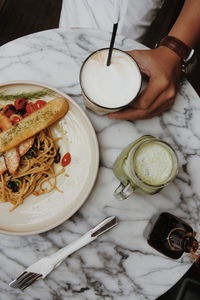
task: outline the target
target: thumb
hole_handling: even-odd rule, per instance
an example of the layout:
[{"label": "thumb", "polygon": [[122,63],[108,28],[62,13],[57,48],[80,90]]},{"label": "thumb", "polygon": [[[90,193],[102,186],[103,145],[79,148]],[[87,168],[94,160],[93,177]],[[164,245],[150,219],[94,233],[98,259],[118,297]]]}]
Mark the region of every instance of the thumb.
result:
[{"label": "thumb", "polygon": [[143,50],[132,50],[130,51],[126,51],[126,53],[130,55],[134,60],[137,64],[141,72],[147,76],[148,78],[150,75],[146,67],[146,63],[145,54],[146,52]]}]

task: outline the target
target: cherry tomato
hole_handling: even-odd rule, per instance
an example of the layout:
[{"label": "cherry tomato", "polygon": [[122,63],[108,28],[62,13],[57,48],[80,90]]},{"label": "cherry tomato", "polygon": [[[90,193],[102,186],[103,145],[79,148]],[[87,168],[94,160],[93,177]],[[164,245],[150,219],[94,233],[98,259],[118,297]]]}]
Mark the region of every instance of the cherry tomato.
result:
[{"label": "cherry tomato", "polygon": [[68,151],[63,157],[61,161],[61,165],[64,167],[70,164],[71,160],[71,155]]},{"label": "cherry tomato", "polygon": [[28,115],[34,112],[35,110],[36,112],[36,108],[34,103],[30,102],[26,105],[26,112]]},{"label": "cherry tomato", "polygon": [[28,100],[26,99],[21,97],[21,98],[16,99],[14,103],[15,109],[18,110],[25,110],[26,108],[26,104],[27,106]]},{"label": "cherry tomato", "polygon": [[15,105],[9,104],[7,105],[3,108],[3,113],[9,118],[11,115],[16,113],[16,110],[14,106]]},{"label": "cherry tomato", "polygon": [[10,119],[13,125],[19,122],[20,120],[21,122],[22,117],[16,114],[14,114],[10,116]]},{"label": "cherry tomato", "polygon": [[38,109],[42,108],[45,104],[46,106],[46,101],[42,100],[37,100],[35,103],[35,108]]}]

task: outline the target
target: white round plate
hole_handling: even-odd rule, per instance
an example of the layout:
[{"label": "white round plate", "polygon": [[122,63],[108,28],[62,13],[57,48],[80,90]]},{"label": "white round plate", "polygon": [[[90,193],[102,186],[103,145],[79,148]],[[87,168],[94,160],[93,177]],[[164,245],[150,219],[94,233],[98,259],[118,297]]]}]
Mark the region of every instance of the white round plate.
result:
[{"label": "white round plate", "polygon": [[[40,98],[47,101],[59,96],[66,98],[69,103],[69,110],[67,114],[52,127],[52,132],[54,136],[63,138],[59,142],[61,156],[70,151],[72,159],[70,164],[65,169],[64,174],[59,175],[57,179],[57,185],[62,192],[55,190],[49,193],[38,196],[31,195],[24,200],[24,203],[12,211],[8,210],[13,206],[9,203],[0,203],[0,232],[15,235],[29,235],[44,232],[58,226],[72,216],[81,206],[86,200],[95,182],[98,170],[99,162],[99,151],[98,144],[95,132],[88,118],[78,105],[67,95],[51,87],[37,83],[24,82],[13,82],[0,85],[0,93],[12,94],[16,94],[36,91],[44,89],[49,89],[51,94]],[[0,100],[1,104],[13,103],[10,101]],[[61,168],[60,163],[55,167]]]}]

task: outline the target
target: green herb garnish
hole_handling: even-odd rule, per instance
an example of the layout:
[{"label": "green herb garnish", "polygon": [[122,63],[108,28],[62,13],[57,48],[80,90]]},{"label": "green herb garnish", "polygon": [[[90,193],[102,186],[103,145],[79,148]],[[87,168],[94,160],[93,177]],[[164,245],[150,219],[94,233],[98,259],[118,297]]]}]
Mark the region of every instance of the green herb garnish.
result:
[{"label": "green herb garnish", "polygon": [[31,99],[35,99],[43,97],[48,95],[52,95],[54,92],[48,89],[43,89],[36,92],[29,92],[14,94],[7,94],[4,92],[0,92],[0,100],[13,100],[19,98]]}]

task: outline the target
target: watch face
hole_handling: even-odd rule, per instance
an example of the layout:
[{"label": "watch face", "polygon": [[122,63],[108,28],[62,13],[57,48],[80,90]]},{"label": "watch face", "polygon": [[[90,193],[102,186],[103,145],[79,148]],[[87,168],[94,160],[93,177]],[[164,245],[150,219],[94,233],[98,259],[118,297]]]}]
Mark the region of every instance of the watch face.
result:
[{"label": "watch face", "polygon": [[193,51],[193,55],[192,55],[189,60],[185,61],[182,65],[182,71],[187,74],[191,73],[191,72],[194,68],[197,63],[197,58],[194,52]]},{"label": "watch face", "polygon": [[194,54],[194,49],[191,49],[190,53],[187,58],[186,60],[185,58],[185,61],[186,63],[190,61]]}]

